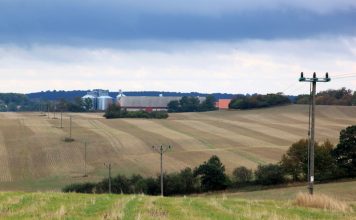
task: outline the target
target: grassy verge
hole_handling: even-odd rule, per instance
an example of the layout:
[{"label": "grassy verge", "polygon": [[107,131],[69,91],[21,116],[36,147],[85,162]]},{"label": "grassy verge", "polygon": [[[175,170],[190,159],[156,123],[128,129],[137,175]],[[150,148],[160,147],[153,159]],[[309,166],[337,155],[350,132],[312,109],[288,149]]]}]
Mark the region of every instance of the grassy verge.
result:
[{"label": "grassy verge", "polygon": [[5,193],[0,193],[0,219],[123,219],[127,220],[134,219],[177,219],[181,220],[186,219],[356,219],[354,210],[343,212],[312,208],[306,208],[297,206],[291,201],[267,200],[247,200],[232,196],[219,195],[207,197],[174,197],[166,198],[136,195],[93,195],[50,193],[29,193],[7,192]]}]

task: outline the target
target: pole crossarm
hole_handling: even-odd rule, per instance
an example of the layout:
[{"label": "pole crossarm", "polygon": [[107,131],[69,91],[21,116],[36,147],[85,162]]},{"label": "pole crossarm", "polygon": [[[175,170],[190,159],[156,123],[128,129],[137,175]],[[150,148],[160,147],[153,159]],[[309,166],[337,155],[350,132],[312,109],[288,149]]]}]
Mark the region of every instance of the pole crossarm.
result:
[{"label": "pole crossarm", "polygon": [[313,78],[308,78],[304,77],[304,73],[302,72],[301,71],[301,75],[299,79],[300,82],[327,82],[331,81],[331,77],[330,79],[328,73],[326,73],[325,78],[318,78],[317,79],[316,74],[314,71],[313,75]]}]

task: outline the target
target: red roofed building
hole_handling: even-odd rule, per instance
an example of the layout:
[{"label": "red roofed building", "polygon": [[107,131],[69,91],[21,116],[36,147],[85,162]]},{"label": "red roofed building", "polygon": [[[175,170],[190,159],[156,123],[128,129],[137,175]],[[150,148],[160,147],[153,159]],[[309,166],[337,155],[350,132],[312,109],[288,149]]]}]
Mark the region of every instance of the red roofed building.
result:
[{"label": "red roofed building", "polygon": [[219,99],[216,103],[216,107],[219,109],[229,109],[229,105],[231,101],[231,99]]}]

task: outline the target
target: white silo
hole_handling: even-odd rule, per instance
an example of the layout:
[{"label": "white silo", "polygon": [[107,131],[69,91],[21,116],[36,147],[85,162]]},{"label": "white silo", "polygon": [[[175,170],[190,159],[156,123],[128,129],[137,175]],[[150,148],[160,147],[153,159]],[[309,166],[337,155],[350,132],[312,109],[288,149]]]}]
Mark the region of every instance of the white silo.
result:
[{"label": "white silo", "polygon": [[98,104],[98,110],[100,110],[105,111],[109,106],[110,105],[113,103],[113,100],[111,96],[109,96],[109,92],[107,91],[99,91]]},{"label": "white silo", "polygon": [[120,88],[118,95],[116,97],[116,103],[119,104],[120,104],[120,102],[121,98],[126,96],[127,95],[123,94],[122,90]]}]

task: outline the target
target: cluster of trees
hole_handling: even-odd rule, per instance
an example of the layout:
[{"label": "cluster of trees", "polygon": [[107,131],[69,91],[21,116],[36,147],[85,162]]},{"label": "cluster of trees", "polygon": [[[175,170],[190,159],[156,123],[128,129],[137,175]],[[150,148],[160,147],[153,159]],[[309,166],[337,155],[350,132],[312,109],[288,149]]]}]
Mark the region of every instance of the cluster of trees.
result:
[{"label": "cluster of trees", "polygon": [[[164,193],[166,196],[173,195],[198,193],[208,191],[227,189],[229,183],[229,179],[225,173],[225,167],[217,156],[213,156],[206,162],[205,162],[193,170],[190,168],[186,168],[178,172],[169,174],[165,173],[163,177],[164,179]],[[140,175],[133,175],[128,178],[122,175],[118,175],[112,179],[111,183],[112,189],[112,193],[116,193],[133,194],[142,193],[150,195],[160,195],[160,176],[153,178],[151,177],[145,178]],[[63,192],[94,193],[106,193],[110,190],[108,189],[109,181],[107,178],[98,183],[71,184],[63,188]]]},{"label": "cluster of trees", "polygon": [[[259,165],[255,171],[242,166],[235,168],[231,177],[226,174],[224,165],[217,156],[213,156],[207,161],[193,169],[187,168],[175,173],[164,174],[164,194],[168,196],[171,195],[179,195],[237,188],[244,186],[255,185],[272,185],[298,181],[305,181],[307,177],[307,152],[308,140],[300,140],[292,145],[279,162],[275,164]],[[328,141],[315,145],[315,180],[320,181],[348,177],[356,177],[356,126],[350,126],[340,132],[340,143],[335,147]],[[112,179],[112,193],[119,193],[130,194],[142,193],[150,195],[158,195],[160,192],[160,175],[155,178],[150,177],[146,178],[139,175],[134,175],[129,178],[119,175]],[[108,192],[108,179],[105,179],[98,183],[94,183],[74,184],[66,186],[62,191],[66,192],[93,193],[104,193]]]},{"label": "cluster of trees", "polygon": [[30,100],[27,96],[23,94],[11,93],[0,93],[0,112],[13,111],[31,111],[36,109],[37,108],[38,110],[38,103],[35,102]]},{"label": "cluster of trees", "polygon": [[[322,91],[316,94],[316,104],[321,105],[344,105],[348,106],[352,105],[356,105],[356,91],[353,92],[353,91],[344,87],[343,88],[336,90],[332,90],[332,89],[324,91]],[[296,100],[297,105],[298,104],[309,104],[310,99],[310,95],[299,95]]]},{"label": "cluster of trees", "polygon": [[178,101],[179,100],[172,101],[168,103],[168,112],[199,112],[212,111],[217,109],[215,106],[216,99],[212,95],[208,95],[205,100],[201,102],[198,97],[190,96],[184,96]]},{"label": "cluster of trees", "polygon": [[144,111],[127,111],[126,109],[122,109],[119,105],[117,105],[114,104],[109,106],[104,115],[104,117],[108,119],[119,118],[147,118],[161,119],[165,119],[169,116],[167,112],[163,111],[154,111],[150,112]]},{"label": "cluster of trees", "polygon": [[291,102],[289,98],[281,93],[276,93],[278,94],[271,94],[263,95],[257,94],[250,96],[238,96],[232,99],[229,105],[230,110],[231,109],[248,109],[259,108],[276,106],[281,105],[290,104]]},{"label": "cluster of trees", "polygon": [[39,99],[30,99],[27,95],[23,94],[11,93],[0,93],[0,112],[13,111],[11,112],[20,111],[54,111],[54,110],[58,111],[81,112],[88,111],[92,109],[93,104],[91,100],[83,100],[79,97],[77,97],[72,100],[60,99],[57,101],[47,101]]}]

